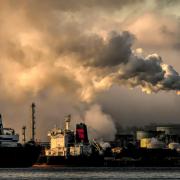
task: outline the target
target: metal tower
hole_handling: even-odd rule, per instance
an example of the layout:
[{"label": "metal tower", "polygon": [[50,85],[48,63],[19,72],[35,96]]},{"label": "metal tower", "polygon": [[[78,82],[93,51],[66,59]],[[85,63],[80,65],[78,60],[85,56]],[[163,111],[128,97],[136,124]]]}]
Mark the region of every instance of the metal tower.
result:
[{"label": "metal tower", "polygon": [[23,137],[22,140],[24,144],[26,141],[26,126],[23,126],[22,129],[22,135]]},{"label": "metal tower", "polygon": [[2,117],[0,113],[0,135],[4,134],[3,133],[3,128]]},{"label": "metal tower", "polygon": [[35,106],[36,108],[35,103],[32,103],[31,107],[32,109],[32,116],[31,129],[32,127],[31,131],[32,129],[31,136],[31,140],[34,141],[35,141]]}]

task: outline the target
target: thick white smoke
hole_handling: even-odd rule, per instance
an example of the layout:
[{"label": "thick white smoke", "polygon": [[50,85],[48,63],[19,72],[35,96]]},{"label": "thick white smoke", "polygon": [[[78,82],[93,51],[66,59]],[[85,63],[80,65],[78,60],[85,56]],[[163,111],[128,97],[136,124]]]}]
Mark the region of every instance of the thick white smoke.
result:
[{"label": "thick white smoke", "polygon": [[[179,91],[180,87],[180,77],[176,70],[171,66],[164,62],[159,55],[154,54],[144,57],[133,51],[133,46],[137,35],[137,41],[149,43],[153,46],[157,43],[160,47],[165,42],[167,48],[169,43],[177,49],[179,46],[179,27],[176,20],[170,17],[166,17],[156,20],[160,14],[152,12],[148,15],[141,14],[144,8],[149,12],[149,7],[155,7],[155,1],[150,2],[138,0],[120,0],[115,2],[107,0],[97,1],[85,1],[81,0],[77,1],[69,0],[70,1],[59,0],[27,1],[19,0],[13,1],[7,0],[1,2],[0,11],[0,65],[1,69],[0,74],[0,99],[1,111],[5,113],[11,123],[20,129],[22,124],[27,119],[28,108],[32,101],[37,102],[40,110],[38,119],[43,127],[38,131],[43,131],[43,136],[46,136],[47,129],[55,120],[60,121],[64,115],[71,113],[74,106],[83,106],[83,110],[89,118],[91,112],[96,112],[90,120],[97,119],[94,123],[102,136],[107,137],[105,133],[109,132],[112,138],[115,131],[113,123],[110,117],[102,112],[100,107],[95,105],[89,109],[89,102],[96,103],[96,98],[98,94],[109,89],[115,85],[125,85],[129,87],[139,87],[143,91],[147,93],[156,92],[160,90],[169,91]],[[111,127],[108,131],[102,131],[101,127],[104,121]],[[157,3],[159,13],[159,7],[164,3]],[[134,12],[141,13],[134,16]],[[127,28],[131,31],[122,31]],[[157,34],[155,38],[153,34]]]},{"label": "thick white smoke", "polygon": [[[96,29],[94,25],[91,29],[85,28],[90,26],[81,15],[76,12],[81,6],[86,9],[86,4],[82,3],[80,7],[73,3],[75,6],[70,8],[69,3],[56,1],[52,2],[46,1],[43,4],[38,2],[24,2],[16,9],[11,1],[5,1],[0,8],[1,24],[0,36],[1,40],[0,42],[1,52],[0,60],[1,70],[0,77],[1,83],[0,92],[6,96],[16,100],[25,100],[30,97],[36,97],[42,94],[46,91],[56,95],[61,94],[66,94],[85,102],[93,101],[94,97],[100,92],[108,89],[115,84],[125,84],[131,87],[138,86],[144,91],[148,93],[152,92],[156,92],[160,90],[173,90],[178,91],[180,88],[180,80],[179,75],[172,67],[165,64],[159,55],[153,54],[146,57],[138,56],[133,52],[132,47],[136,36],[127,31],[107,30],[102,33],[100,28]],[[112,8],[117,9],[112,2],[104,1],[102,8],[109,9],[108,4]],[[89,5],[100,8],[98,4],[94,1]],[[86,27],[76,26],[81,23]],[[124,5],[120,0],[117,4]],[[75,19],[70,18],[71,16],[76,15]],[[68,6],[71,11],[66,11]],[[11,22],[7,21],[7,18],[11,20]],[[127,4],[131,4],[129,1]]]},{"label": "thick white smoke", "polygon": [[99,139],[103,138],[105,140],[113,140],[115,136],[116,132],[116,128],[114,122],[111,117],[111,116],[103,112],[100,106],[96,104],[92,106],[85,112],[85,123],[87,124],[90,138]]}]

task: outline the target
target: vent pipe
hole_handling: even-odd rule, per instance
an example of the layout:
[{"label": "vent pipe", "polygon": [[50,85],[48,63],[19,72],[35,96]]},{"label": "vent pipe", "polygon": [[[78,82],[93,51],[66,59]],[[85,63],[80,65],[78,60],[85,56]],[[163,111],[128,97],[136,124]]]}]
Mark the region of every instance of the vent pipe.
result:
[{"label": "vent pipe", "polygon": [[65,129],[66,131],[70,130],[70,127],[71,115],[68,115],[65,119]]}]

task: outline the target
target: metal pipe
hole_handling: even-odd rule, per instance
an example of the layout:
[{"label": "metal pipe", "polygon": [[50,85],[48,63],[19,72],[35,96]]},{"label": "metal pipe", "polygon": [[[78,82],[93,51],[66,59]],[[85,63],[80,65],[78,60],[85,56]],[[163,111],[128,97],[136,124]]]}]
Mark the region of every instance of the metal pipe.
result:
[{"label": "metal pipe", "polygon": [[31,129],[32,133],[31,131],[31,140],[34,141],[35,141],[35,106],[36,108],[35,103],[32,103],[31,108],[32,106],[32,116]]}]

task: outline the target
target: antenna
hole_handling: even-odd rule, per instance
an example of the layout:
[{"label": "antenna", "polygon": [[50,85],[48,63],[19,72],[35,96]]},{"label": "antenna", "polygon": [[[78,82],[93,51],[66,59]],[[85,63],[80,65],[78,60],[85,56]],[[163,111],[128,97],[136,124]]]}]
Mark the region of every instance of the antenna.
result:
[{"label": "antenna", "polygon": [[32,103],[31,107],[32,109],[32,119],[31,126],[32,130],[31,128],[32,131],[31,134],[32,132],[31,136],[31,140],[34,141],[35,141],[35,106],[36,108],[35,103]]},{"label": "antenna", "polygon": [[4,134],[3,133],[3,126],[2,119],[2,115],[0,113],[0,135]]},{"label": "antenna", "polygon": [[23,137],[22,140],[24,144],[26,141],[26,126],[23,126],[22,129],[22,135]]}]

